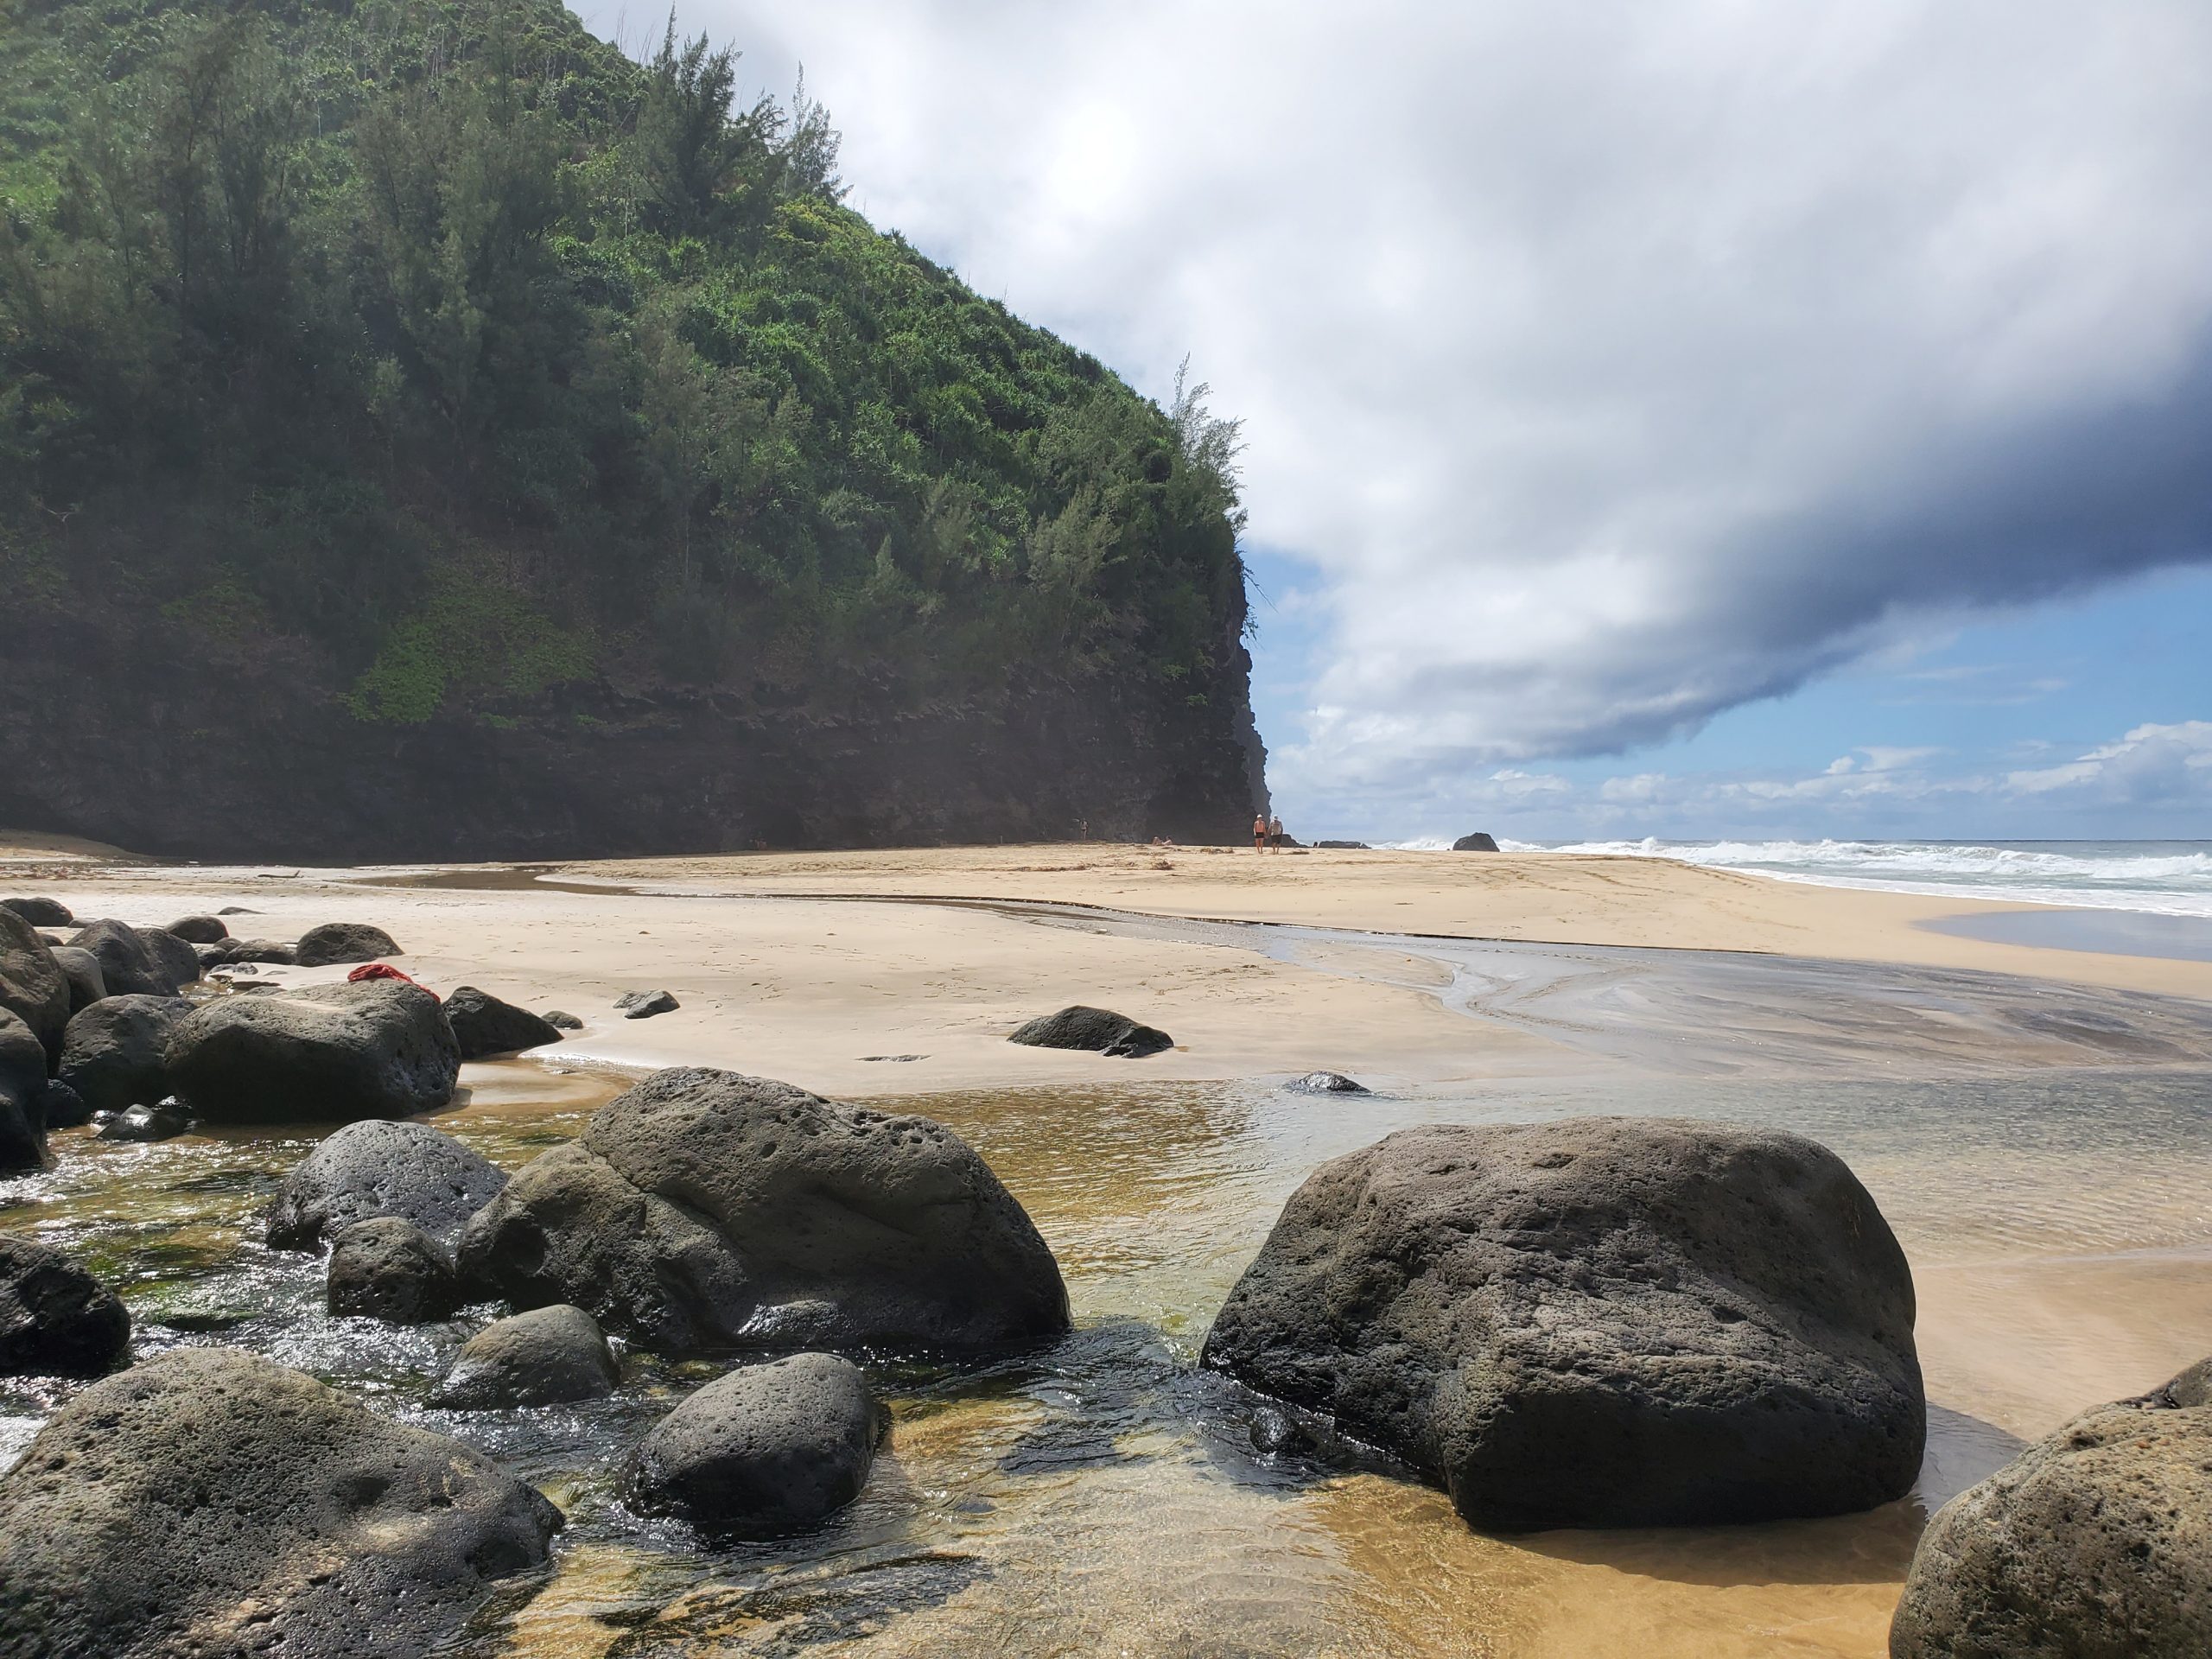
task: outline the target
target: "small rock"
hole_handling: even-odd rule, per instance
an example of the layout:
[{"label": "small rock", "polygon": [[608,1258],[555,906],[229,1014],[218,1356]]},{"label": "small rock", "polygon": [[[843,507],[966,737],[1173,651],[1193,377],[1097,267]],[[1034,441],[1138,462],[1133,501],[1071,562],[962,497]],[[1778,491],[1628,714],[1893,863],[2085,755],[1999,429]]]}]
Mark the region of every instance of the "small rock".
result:
[{"label": "small rock", "polygon": [[1031,1020],[1014,1032],[1007,1040],[1023,1046],[1095,1052],[1111,1058],[1141,1058],[1173,1048],[1173,1039],[1165,1033],[1113,1012],[1076,1004],[1051,1015]]},{"label": "small rock", "polygon": [[1493,836],[1488,833],[1478,832],[1459,838],[1453,844],[1452,850],[1459,852],[1497,852],[1500,850]]},{"label": "small rock", "polygon": [[1319,840],[1313,844],[1316,849],[1341,850],[1371,850],[1368,843],[1357,841],[1344,840]]},{"label": "small rock", "polygon": [[231,906],[223,907],[215,913],[219,917],[258,914],[258,912],[242,906]]},{"label": "small rock", "polygon": [[450,1409],[485,1409],[551,1405],[601,1397],[612,1392],[620,1382],[620,1367],[598,1323],[585,1311],[570,1304],[555,1304],[499,1319],[476,1333],[461,1347],[429,1402]]},{"label": "small rock", "polygon": [[61,969],[68,987],[70,1014],[73,1015],[108,995],[97,957],[88,950],[65,944],[52,948],[51,953],[57,966]]},{"label": "small rock", "polygon": [[96,1138],[105,1141],[130,1142],[151,1142],[174,1138],[190,1130],[193,1121],[188,1113],[173,1098],[151,1105],[135,1105],[120,1112],[94,1114],[99,1127]]},{"label": "small rock", "polygon": [[97,1376],[109,1370],[127,1354],[130,1328],[129,1316],[121,1301],[82,1268],[56,1250],[23,1238],[0,1235],[0,1375]]},{"label": "small rock", "polygon": [[443,1001],[444,1011],[459,1044],[462,1060],[468,1061],[530,1049],[558,1040],[558,1029],[533,1013],[505,1001],[470,985],[454,988]]},{"label": "small rock", "polygon": [[583,1029],[583,1022],[573,1014],[559,1010],[551,1010],[545,1013],[541,1016],[548,1025],[563,1031],[575,1031]]},{"label": "small rock", "polygon": [[69,908],[59,901],[45,897],[0,897],[0,907],[12,912],[27,923],[35,927],[56,927],[71,925],[75,918]]},{"label": "small rock", "polygon": [[1314,1448],[1314,1438],[1292,1414],[1274,1406],[1262,1406],[1253,1412],[1248,1435],[1254,1448],[1267,1453],[1309,1451]]},{"label": "small rock", "polygon": [[315,1250],[337,1231],[359,1221],[393,1215],[413,1224],[449,1249],[469,1217],[498,1193],[505,1184],[506,1175],[479,1154],[427,1124],[369,1119],[336,1129],[284,1178],[269,1210],[265,1240],[271,1249]]},{"label": "small rock", "polygon": [[298,966],[316,967],[370,962],[404,954],[391,935],[372,925],[356,923],[332,923],[310,929],[300,938],[295,949]]},{"label": "small rock", "polygon": [[250,963],[226,963],[223,972],[215,977],[227,980],[232,977],[257,976],[260,970],[257,966]]},{"label": "small rock", "polygon": [[365,1316],[400,1324],[421,1324],[448,1319],[464,1300],[445,1250],[423,1230],[396,1216],[354,1223],[338,1232],[334,1239],[327,1282],[326,1306],[331,1314]]},{"label": "small rock", "polygon": [[165,931],[175,937],[193,944],[213,944],[228,938],[228,929],[224,922],[213,916],[191,916],[168,924]]},{"label": "small rock", "polygon": [[1367,1087],[1342,1074],[1325,1071],[1311,1072],[1284,1085],[1288,1091],[1309,1094],[1345,1094],[1365,1095],[1372,1093]]},{"label": "small rock", "polygon": [[618,998],[613,1006],[628,1019],[642,1019],[676,1010],[681,1006],[676,998],[665,989],[627,993]]},{"label": "small rock", "polygon": [[107,996],[72,1017],[66,1029],[58,1075],[82,1096],[91,1111],[119,1112],[134,1105],[154,1103],[168,1096],[168,1048],[175,1027],[193,1010],[193,1003],[182,998],[138,995]]},{"label": "small rock", "polygon": [[78,1127],[88,1122],[92,1115],[92,1108],[70,1084],[58,1078],[48,1079],[42,1098],[42,1116],[45,1128],[49,1130]]},{"label": "small rock", "polygon": [[728,1373],[689,1396],[645,1436],[633,1457],[628,1485],[632,1498],[646,1512],[677,1515],[704,1532],[731,1537],[766,1538],[814,1525],[851,1502],[862,1490],[888,1419],[858,1368],[842,1358],[823,1353],[804,1353]]}]

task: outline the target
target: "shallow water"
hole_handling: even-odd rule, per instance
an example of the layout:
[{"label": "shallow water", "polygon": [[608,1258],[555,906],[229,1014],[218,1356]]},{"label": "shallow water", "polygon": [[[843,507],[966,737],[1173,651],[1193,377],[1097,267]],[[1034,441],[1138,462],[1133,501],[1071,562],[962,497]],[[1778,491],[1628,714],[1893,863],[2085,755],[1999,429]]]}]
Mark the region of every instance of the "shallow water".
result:
[{"label": "shallow water", "polygon": [[[1556,1655],[1875,1654],[1926,1509],[1996,1465],[2056,1414],[2163,1381],[2161,1339],[2195,1357],[2212,1296],[2212,1071],[2149,1068],[1912,1083],[1624,1078],[1599,1084],[1504,1085],[1404,1097],[1307,1097],[1249,1083],[996,1091],[905,1099],[967,1135],[1029,1209],[1064,1266],[1078,1327],[1064,1343],[1018,1360],[950,1371],[879,1363],[895,1432],[863,1498],[823,1532],[781,1545],[709,1551],[674,1524],[631,1516],[615,1495],[615,1463],[645,1426],[719,1367],[626,1357],[625,1389],[611,1401],[543,1412],[450,1414],[421,1402],[470,1321],[408,1331],[321,1313],[320,1262],[259,1245],[257,1211],[311,1137],[269,1132],[122,1147],[63,1134],[55,1171],[6,1188],[0,1229],[33,1232],[77,1253],[121,1287],[138,1324],[141,1355],[188,1342],[245,1344],[359,1392],[388,1411],[467,1438],[544,1488],[570,1516],[550,1573],[507,1586],[455,1649],[475,1659],[708,1654]],[[1934,1420],[1929,1462],[1915,1497],[1867,1516],[1748,1528],[1491,1538],[1469,1532],[1440,1496],[1376,1465],[1349,1474],[1252,1448],[1249,1401],[1193,1363],[1208,1322],[1290,1192],[1317,1162],[1413,1122],[1521,1120],[1595,1110],[1677,1114],[1789,1127],[1825,1141],[1853,1163],[1894,1224],[1920,1274]],[[468,1067],[469,1101],[439,1124],[508,1166],[571,1135],[624,1078],[516,1064]],[[0,1384],[0,1461],[11,1461],[62,1389]],[[2074,1293],[2152,1334],[2137,1354],[2069,1311]]]}]

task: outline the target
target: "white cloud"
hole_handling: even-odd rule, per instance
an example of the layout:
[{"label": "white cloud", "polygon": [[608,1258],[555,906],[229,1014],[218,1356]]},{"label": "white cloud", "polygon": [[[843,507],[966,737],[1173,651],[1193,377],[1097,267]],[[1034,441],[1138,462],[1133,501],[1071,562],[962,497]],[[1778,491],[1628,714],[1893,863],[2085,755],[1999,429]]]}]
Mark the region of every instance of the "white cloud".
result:
[{"label": "white cloud", "polygon": [[2132,729],[2118,741],[2094,748],[2072,761],[2057,766],[2012,772],[2005,779],[2005,788],[2018,795],[2037,796],[2065,791],[2117,803],[2158,803],[2195,799],[2212,807],[2212,721],[2191,721],[2173,724],[2145,724]]}]

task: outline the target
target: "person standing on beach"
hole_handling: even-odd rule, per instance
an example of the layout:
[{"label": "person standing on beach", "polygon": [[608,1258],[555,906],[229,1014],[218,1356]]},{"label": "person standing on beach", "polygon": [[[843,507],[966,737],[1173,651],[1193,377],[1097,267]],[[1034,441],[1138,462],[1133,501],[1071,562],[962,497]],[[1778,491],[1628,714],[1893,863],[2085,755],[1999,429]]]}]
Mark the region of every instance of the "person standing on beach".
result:
[{"label": "person standing on beach", "polygon": [[1278,815],[1272,819],[1268,827],[1271,852],[1280,854],[1285,832],[1283,823]]},{"label": "person standing on beach", "polygon": [[1268,828],[1266,817],[1262,815],[1255,813],[1252,831],[1255,853],[1264,850]]}]

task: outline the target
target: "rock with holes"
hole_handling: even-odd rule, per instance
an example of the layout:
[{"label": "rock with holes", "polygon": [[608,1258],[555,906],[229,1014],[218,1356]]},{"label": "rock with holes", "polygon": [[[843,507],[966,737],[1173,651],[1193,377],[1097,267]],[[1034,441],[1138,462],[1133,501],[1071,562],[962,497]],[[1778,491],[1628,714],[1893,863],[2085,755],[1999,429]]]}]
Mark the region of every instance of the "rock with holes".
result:
[{"label": "rock with holes", "polygon": [[470,1338],[459,1351],[430,1400],[432,1404],[453,1409],[486,1409],[559,1404],[601,1397],[612,1392],[620,1381],[620,1366],[598,1323],[586,1311],[569,1304],[554,1304],[497,1320]]},{"label": "rock with holes", "polygon": [[450,1249],[465,1222],[505,1185],[506,1175],[480,1154],[427,1124],[364,1119],[335,1130],[284,1178],[267,1212],[266,1241],[273,1249],[315,1250],[335,1232],[357,1221],[395,1216],[411,1223]]},{"label": "rock with holes", "polygon": [[52,957],[63,975],[68,988],[71,1017],[108,995],[97,957],[90,951],[79,947],[66,945],[50,948]]},{"label": "rock with holes", "polygon": [[560,1513],[542,1496],[458,1440],[378,1417],[356,1400],[301,1373],[235,1349],[188,1349],[164,1355],[92,1385],[51,1417],[0,1485],[0,1652],[70,1659],[176,1659],[176,1656],[283,1656],[283,1659],[416,1659],[447,1643],[499,1579],[544,1564]]},{"label": "rock with holes", "polygon": [[119,1363],[128,1351],[130,1331],[129,1315],[119,1300],[87,1271],[57,1251],[28,1239],[0,1235],[0,1375],[99,1376]]},{"label": "rock with holes", "polygon": [[1923,1533],[1890,1630],[1891,1659],[2081,1659],[2085,1656],[2174,1656],[2212,1654],[2212,1360],[2204,1360],[2148,1395],[2094,1408],[2077,1417],[1939,1510]]},{"label": "rock with holes", "polygon": [[159,929],[141,929],[114,920],[98,920],[79,930],[68,942],[73,946],[91,951],[99,963],[105,988],[109,995],[134,995],[174,996],[201,977],[200,963],[190,944]]},{"label": "rock with holes", "polygon": [[1914,1291],[1904,1256],[1873,1201],[1839,1158],[1796,1135],[1688,1122],[1587,1118],[1533,1125],[1413,1128],[1322,1166],[1294,1194],[1208,1335],[1204,1363],[1398,1454],[1441,1484],[1471,1523],[1500,1529],[1735,1522],[1860,1510],[1904,1495],[1921,1465],[1926,1413],[1913,1339]]},{"label": "rock with holes", "polygon": [[91,1112],[122,1112],[133,1105],[156,1103],[168,1096],[168,1046],[176,1024],[192,1011],[192,1003],[181,998],[131,995],[106,997],[72,1017],[66,1029],[58,1076],[78,1092]]},{"label": "rock with holes", "polygon": [[62,1034],[70,1015],[71,993],[68,981],[49,947],[34,927],[12,911],[0,910],[0,1012],[10,1013],[19,1019],[41,1046],[49,1068],[60,1055]]},{"label": "rock with holes", "polygon": [[469,1283],[526,1306],[571,1301],[629,1340],[671,1355],[725,1348],[855,1348],[977,1351],[1027,1344],[1068,1329],[1068,1301],[1055,1261],[1026,1213],[972,1149],[940,1123],[825,1100],[784,1084],[712,1070],[679,1068],[656,1074],[600,1109],[578,1140],[549,1151],[521,1170],[465,1227],[458,1262]]},{"label": "rock with holes", "polygon": [[168,1055],[172,1088],[195,1116],[218,1122],[341,1121],[372,1117],[402,1118],[443,1106],[452,1096],[460,1063],[458,1046],[435,995],[405,981],[387,979],[342,983],[260,995],[233,995],[201,1006],[175,1027]]},{"label": "rock with holes", "polygon": [[332,1314],[370,1317],[400,1324],[420,1324],[448,1319],[464,1300],[448,1253],[422,1229],[397,1217],[385,1217],[353,1223],[335,1233],[327,1273],[326,1306]]},{"label": "rock with holes", "polygon": [[387,932],[372,925],[357,923],[335,923],[319,925],[302,934],[294,950],[297,966],[318,967],[371,962],[403,954],[397,944]]},{"label": "rock with holes", "polygon": [[48,1087],[47,1052],[29,1027],[15,1013],[0,1007],[0,1176],[42,1168],[47,1157],[44,1100]]},{"label": "rock with holes", "polygon": [[1141,1058],[1173,1048],[1174,1040],[1166,1033],[1113,1012],[1077,1004],[1021,1025],[1007,1040],[1023,1046],[1094,1052],[1114,1058]]},{"label": "rock with holes", "polygon": [[628,1483],[632,1500],[645,1512],[673,1514],[706,1532],[731,1537],[766,1538],[814,1526],[852,1501],[862,1489],[888,1420],[856,1365],[828,1353],[804,1353],[732,1371],[688,1396],[644,1438],[632,1458]]},{"label": "rock with holes", "polygon": [[444,1012],[457,1039],[462,1060],[470,1061],[539,1046],[558,1040],[559,1031],[537,1014],[505,1001],[470,985],[454,988],[444,1000]]}]

